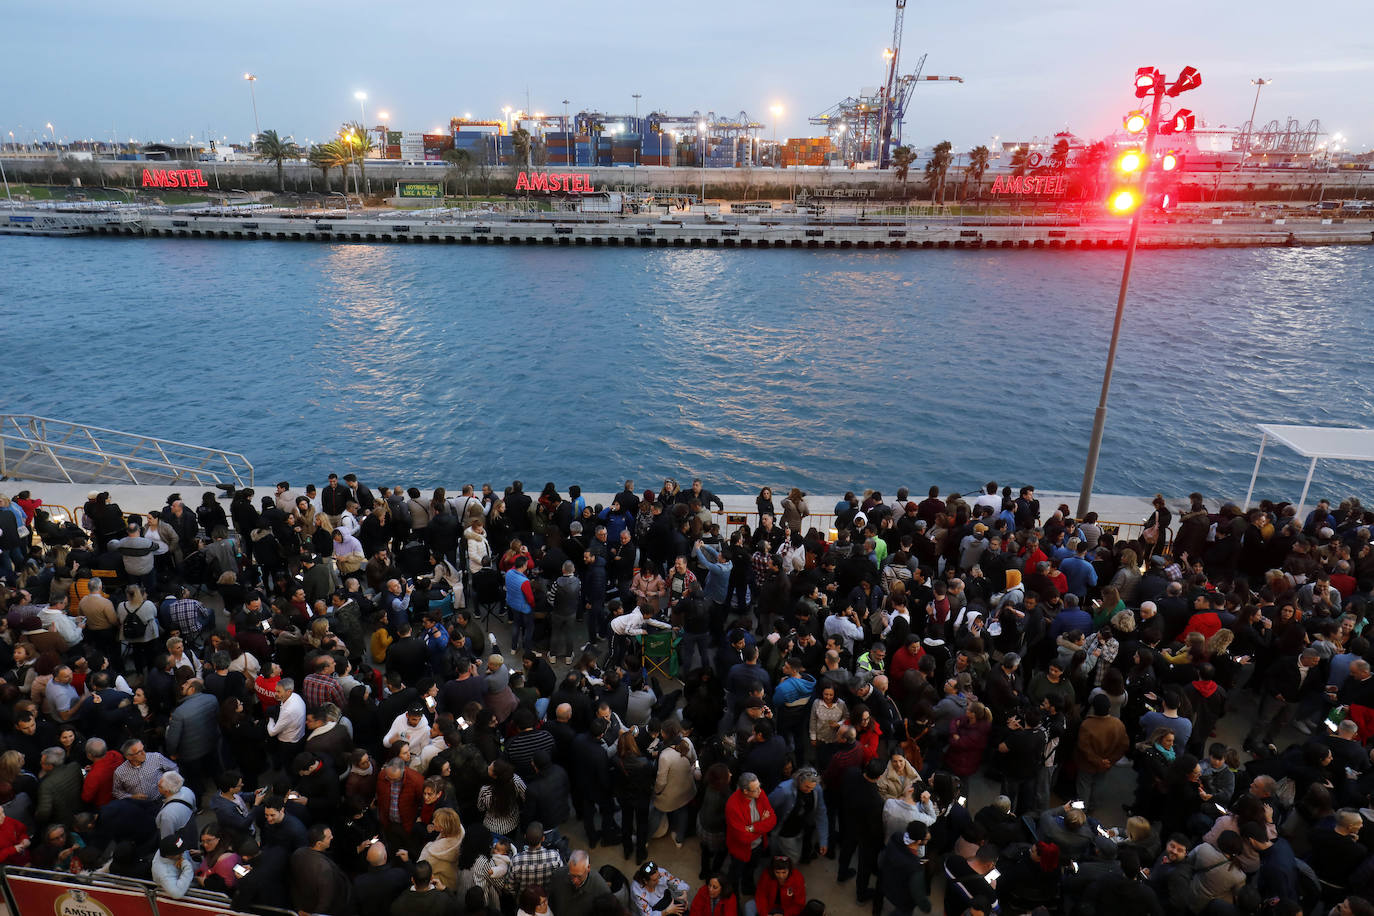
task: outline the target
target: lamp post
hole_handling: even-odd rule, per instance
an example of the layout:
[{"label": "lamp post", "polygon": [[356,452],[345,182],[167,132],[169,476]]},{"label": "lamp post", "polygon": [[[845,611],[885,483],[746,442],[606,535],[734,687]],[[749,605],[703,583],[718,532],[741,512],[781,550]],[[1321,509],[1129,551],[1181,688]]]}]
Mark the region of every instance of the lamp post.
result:
[{"label": "lamp post", "polygon": [[1246,157],[1247,159],[1250,151],[1250,141],[1251,135],[1254,131],[1254,118],[1257,110],[1258,98],[1263,87],[1273,82],[1273,79],[1258,78],[1250,80],[1250,83],[1256,87],[1256,91],[1254,101],[1252,105],[1252,112],[1243,143],[1243,150],[1244,156],[1241,161],[1243,165]]},{"label": "lamp post", "polygon": [[697,126],[701,142],[702,155],[701,160],[701,169],[702,187],[700,200],[703,206],[703,214],[705,213],[704,206],[705,201],[706,177],[706,138],[707,124],[704,120],[698,122]]},{"label": "lamp post", "polygon": [[565,135],[565,141],[566,153],[568,160],[567,164],[570,168],[576,165],[573,155],[573,132],[571,122],[569,116],[569,100],[565,99],[561,101],[565,109],[563,123],[563,127]]},{"label": "lamp post", "polygon": [[250,89],[250,100],[251,100],[255,126],[255,137],[261,134],[258,112],[256,107],[255,90],[255,83],[258,78],[253,73],[245,73],[243,79],[248,82]]},{"label": "lamp post", "polygon": [[780,104],[773,104],[770,109],[773,116],[773,132],[774,154],[774,168],[776,169],[779,164],[779,153],[777,135],[778,121],[782,114],[784,109]]},{"label": "lamp post", "polygon": [[388,129],[390,117],[389,112],[383,111],[379,111],[379,125],[381,136],[381,142],[383,157],[384,159],[388,144]]}]

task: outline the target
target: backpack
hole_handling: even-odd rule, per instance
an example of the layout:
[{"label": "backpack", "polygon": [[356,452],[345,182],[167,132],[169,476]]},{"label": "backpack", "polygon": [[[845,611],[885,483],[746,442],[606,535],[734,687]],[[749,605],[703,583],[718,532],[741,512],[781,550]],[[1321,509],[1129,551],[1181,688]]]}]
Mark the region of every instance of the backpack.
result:
[{"label": "backpack", "polygon": [[138,641],[142,639],[147,631],[148,623],[140,617],[136,609],[130,608],[124,602],[124,606],[127,610],[127,614],[121,628],[122,636],[126,641]]}]

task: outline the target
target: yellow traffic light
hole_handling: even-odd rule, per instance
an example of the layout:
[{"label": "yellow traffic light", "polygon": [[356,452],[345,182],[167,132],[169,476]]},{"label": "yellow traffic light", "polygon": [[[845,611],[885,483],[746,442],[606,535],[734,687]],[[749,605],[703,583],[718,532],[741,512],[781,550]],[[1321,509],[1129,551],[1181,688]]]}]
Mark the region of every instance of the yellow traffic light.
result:
[{"label": "yellow traffic light", "polygon": [[1176,169],[1179,164],[1179,156],[1177,152],[1172,150],[1163,154],[1160,158],[1159,162],[1161,171],[1171,171]]},{"label": "yellow traffic light", "polygon": [[1136,173],[1142,170],[1145,164],[1145,155],[1139,150],[1132,149],[1126,151],[1119,156],[1117,162],[1117,168],[1120,172],[1128,174]]},{"label": "yellow traffic light", "polygon": [[1138,207],[1140,200],[1138,193],[1131,189],[1121,189],[1112,193],[1108,200],[1108,207],[1114,214],[1121,215],[1129,214]]},{"label": "yellow traffic light", "polygon": [[1129,113],[1125,118],[1123,123],[1126,131],[1130,134],[1138,134],[1144,131],[1148,124],[1149,119],[1147,113],[1142,110],[1137,110]]}]

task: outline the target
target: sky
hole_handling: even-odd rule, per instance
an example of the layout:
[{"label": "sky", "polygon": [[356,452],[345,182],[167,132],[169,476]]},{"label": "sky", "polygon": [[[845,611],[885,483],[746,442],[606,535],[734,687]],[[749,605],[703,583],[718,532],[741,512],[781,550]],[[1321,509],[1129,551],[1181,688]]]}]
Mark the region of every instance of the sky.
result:
[{"label": "sky", "polygon": [[[596,110],[613,114],[633,113],[638,92],[641,112],[748,114],[773,128],[772,106],[783,106],[775,129],[779,137],[822,135],[806,119],[882,80],[893,27],[894,0],[705,0],[672,4],[586,0],[580,3],[360,2],[356,0],[238,0],[224,5],[49,0],[6,5],[6,64],[0,71],[0,135],[31,140],[51,122],[56,137],[155,140],[220,137],[244,143],[255,128],[246,72],[253,72],[260,125],[302,142],[330,137],[342,121],[360,117],[355,92],[365,91],[369,127],[385,109],[392,128],[429,131],[466,112],[497,118],[505,105],[539,111]],[[1342,133],[1355,150],[1374,143],[1374,4],[1367,0],[1330,0],[1312,8],[1286,0],[1156,0],[1150,4],[1109,0],[986,0],[978,4],[908,0],[902,57],[906,72],[928,51],[925,74],[960,76],[965,82],[927,82],[915,87],[903,139],[918,147],[949,139],[959,151],[984,143],[1046,136],[1066,128],[1087,139],[1109,134],[1136,102],[1131,89],[1135,68],[1152,64],[1171,76],[1187,64],[1199,68],[1204,84],[1181,100],[1209,125],[1240,126],[1250,115],[1256,76],[1275,80],[1260,95],[1257,122],[1319,119],[1328,133]]]}]

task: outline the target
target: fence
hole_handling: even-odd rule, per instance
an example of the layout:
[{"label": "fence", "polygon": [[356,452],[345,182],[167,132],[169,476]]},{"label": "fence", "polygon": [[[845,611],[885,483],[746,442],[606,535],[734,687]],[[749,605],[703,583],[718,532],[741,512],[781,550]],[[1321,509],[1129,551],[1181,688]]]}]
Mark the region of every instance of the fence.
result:
[{"label": "fence", "polygon": [[[31,868],[0,866],[0,881],[12,916],[222,916],[235,913],[227,895],[193,888],[182,898],[174,899],[161,894],[151,881],[109,876],[79,876]],[[295,916],[294,912],[273,907],[259,907],[254,910],[289,916]]]}]

